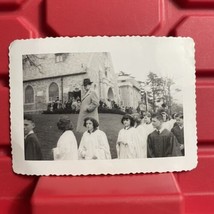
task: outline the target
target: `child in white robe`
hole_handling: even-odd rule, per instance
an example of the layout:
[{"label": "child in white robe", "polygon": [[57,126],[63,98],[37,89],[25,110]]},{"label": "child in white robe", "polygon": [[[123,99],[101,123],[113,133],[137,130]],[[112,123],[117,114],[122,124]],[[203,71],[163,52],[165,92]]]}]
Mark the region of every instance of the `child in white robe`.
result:
[{"label": "child in white robe", "polygon": [[151,123],[151,114],[148,112],[144,112],[143,116],[142,123],[138,126],[136,128],[138,132],[139,140],[141,147],[141,157],[143,158],[147,158],[147,141],[148,135],[154,131],[154,129]]},{"label": "child in white robe", "polygon": [[146,131],[146,134],[148,138],[148,135],[154,131],[154,128],[151,122],[151,113],[149,112],[145,112],[144,115],[143,119],[143,123],[142,124]]},{"label": "child in white robe", "polygon": [[162,112],[161,114],[163,117],[163,127],[169,131],[171,131],[171,130],[173,127],[176,121],[175,119],[169,117],[167,113],[166,112]]},{"label": "child in white robe", "polygon": [[99,124],[98,123],[94,118],[88,117],[84,119],[84,125],[87,129],[82,136],[79,148],[79,159],[91,160],[92,159],[98,159],[102,160],[107,159],[111,159],[111,157],[109,145],[108,140],[106,134],[102,131],[98,129]]},{"label": "child in white robe", "polygon": [[73,126],[69,118],[61,118],[57,124],[58,128],[59,129],[63,131],[63,133],[60,137],[57,143],[57,147],[53,149],[53,152],[54,160],[77,160],[78,158],[77,142],[72,130],[73,130]]},{"label": "child in white robe", "polygon": [[117,154],[119,159],[139,158],[141,158],[141,149],[139,145],[139,139],[137,130],[134,127],[134,119],[129,115],[124,115],[121,121],[121,122],[124,126],[124,128],[119,131],[116,147],[117,149]]}]

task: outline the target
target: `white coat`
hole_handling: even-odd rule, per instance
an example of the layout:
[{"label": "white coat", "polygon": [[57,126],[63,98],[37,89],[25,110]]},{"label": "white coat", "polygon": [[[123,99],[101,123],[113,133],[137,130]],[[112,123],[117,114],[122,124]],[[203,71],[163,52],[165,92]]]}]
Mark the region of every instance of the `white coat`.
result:
[{"label": "white coat", "polygon": [[84,119],[87,117],[91,117],[95,119],[99,122],[98,115],[98,110],[99,100],[97,95],[95,91],[91,90],[89,90],[82,98],[81,103],[80,110],[78,118],[76,131],[82,133],[86,131],[86,129],[84,126]]},{"label": "white coat", "polygon": [[72,131],[71,130],[67,130],[61,135],[57,143],[57,147],[53,149],[54,160],[76,160],[78,159],[78,155],[77,142],[75,137]]}]

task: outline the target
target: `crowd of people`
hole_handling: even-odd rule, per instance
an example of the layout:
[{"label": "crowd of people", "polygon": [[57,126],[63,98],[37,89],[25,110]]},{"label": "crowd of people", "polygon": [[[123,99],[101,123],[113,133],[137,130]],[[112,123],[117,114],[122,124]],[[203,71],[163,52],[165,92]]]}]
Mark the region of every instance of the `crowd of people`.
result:
[{"label": "crowd of people", "polygon": [[[165,112],[153,114],[152,115],[148,112],[146,112],[142,115],[136,113],[132,115],[128,114],[121,116],[121,122],[124,126],[120,131],[119,129],[116,144],[117,155],[118,159],[152,158],[163,157],[183,156],[185,153],[184,144],[183,115],[182,113],[174,114],[173,118],[169,118]],[[58,129],[62,131],[62,134],[58,140],[57,145],[53,150],[53,154],[54,160],[86,160],[99,159],[97,160],[111,159],[110,149],[106,133],[99,129],[99,123],[94,117],[85,117],[83,126],[87,129],[82,135],[79,145],[79,147],[75,136],[73,132],[74,127],[69,117],[62,117],[57,124]],[[26,116],[24,119],[25,137],[25,160],[42,160],[42,154],[38,139],[33,131],[35,124],[30,116]]]},{"label": "crowd of people", "polygon": [[58,96],[55,101],[48,103],[47,107],[47,111],[44,112],[47,113],[79,113],[80,109],[81,101],[80,97],[74,97],[70,98],[66,101],[62,102],[63,101],[58,99],[60,98]]},{"label": "crowd of people", "polygon": [[[116,143],[117,156],[119,159],[152,158],[164,157],[181,156],[185,154],[184,141],[183,114],[181,113],[173,114],[171,117],[167,112],[164,105],[157,113],[153,114],[146,112],[127,114],[121,116],[122,129],[118,130]],[[64,117],[59,120],[57,124],[58,129],[62,131],[62,134],[58,140],[56,148],[53,149],[53,154],[54,160],[72,160],[111,159],[110,147],[109,146],[108,137],[105,132],[99,129],[99,121],[98,108],[100,104],[97,94],[91,89],[92,81],[87,77],[83,82],[85,93],[81,101],[77,123],[76,132],[83,134],[80,141],[79,147],[75,136],[73,132],[74,127],[69,117]],[[38,139],[33,131],[35,124],[31,116],[27,115],[24,118],[25,148],[25,160],[42,160],[43,158],[39,141]],[[60,103],[58,99],[55,103],[58,105]]]},{"label": "crowd of people", "polygon": [[[47,111],[44,111],[44,113],[72,113],[77,114],[80,112],[81,100],[79,97],[75,98],[75,97],[70,98],[63,103],[61,99],[60,101],[58,96],[56,99],[57,100],[51,101],[53,102],[48,103],[47,107]],[[111,106],[108,106],[105,102],[100,100],[99,103],[98,109],[99,113],[104,113],[109,112],[106,110],[113,110],[110,112],[114,113],[115,110],[115,113],[126,114],[124,113],[131,114],[134,112],[134,107],[120,106],[114,101],[115,100],[111,101]]]}]

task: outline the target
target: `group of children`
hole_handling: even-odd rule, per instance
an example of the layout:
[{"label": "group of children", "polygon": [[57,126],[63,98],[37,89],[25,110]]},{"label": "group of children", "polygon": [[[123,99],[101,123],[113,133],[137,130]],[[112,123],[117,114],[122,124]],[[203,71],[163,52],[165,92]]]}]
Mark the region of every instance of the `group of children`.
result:
[{"label": "group of children", "polygon": [[[184,145],[184,138],[183,117],[183,113],[176,114],[173,119],[168,120],[165,112],[151,115],[149,112],[145,112],[142,119],[139,114],[131,115],[127,114],[122,117],[121,122],[124,127],[119,131],[116,143],[117,156],[119,159],[150,158],[164,157],[181,156],[185,154]],[[84,118],[84,125],[87,129],[82,136],[79,147],[78,146],[76,138],[73,132],[73,125],[68,117],[64,117],[57,122],[58,129],[62,131],[62,134],[58,140],[56,148],[53,149],[54,160],[74,160],[111,159],[110,147],[109,146],[108,139],[105,133],[99,129],[99,125],[97,120],[91,117]],[[40,145],[38,139],[33,131],[34,123],[31,116],[25,116],[24,121],[25,145],[25,160],[41,160],[43,159]]]},{"label": "group of children", "polygon": [[175,118],[170,120],[166,118],[167,114],[164,112],[151,115],[149,112],[145,112],[143,119],[139,114],[129,115],[124,115],[121,121],[125,127],[119,132],[117,143],[117,150],[118,158],[148,158],[165,157],[180,156],[184,155],[184,140],[183,119],[183,115],[182,113],[175,115]]}]

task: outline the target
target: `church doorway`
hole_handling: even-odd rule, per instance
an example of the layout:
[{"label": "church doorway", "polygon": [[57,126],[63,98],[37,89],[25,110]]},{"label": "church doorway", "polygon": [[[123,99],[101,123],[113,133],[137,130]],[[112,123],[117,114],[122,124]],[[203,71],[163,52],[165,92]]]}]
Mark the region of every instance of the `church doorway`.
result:
[{"label": "church doorway", "polygon": [[81,102],[81,90],[80,90],[77,88],[73,91],[68,92],[68,100],[66,108],[71,110],[71,112],[75,113],[79,113]]},{"label": "church doorway", "polygon": [[68,100],[80,100],[81,102],[81,90],[77,89],[73,90],[75,91],[69,92],[68,93]]}]

